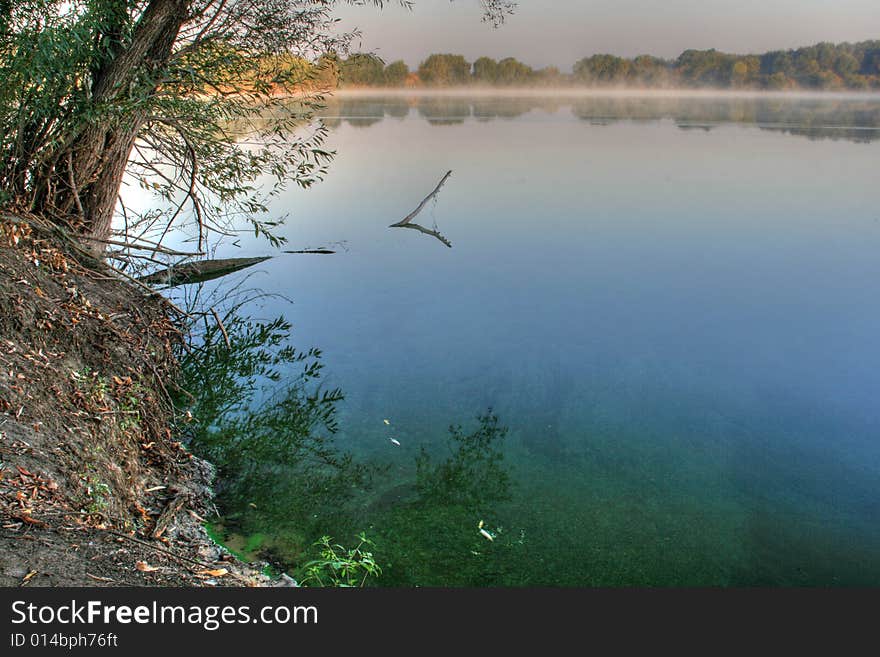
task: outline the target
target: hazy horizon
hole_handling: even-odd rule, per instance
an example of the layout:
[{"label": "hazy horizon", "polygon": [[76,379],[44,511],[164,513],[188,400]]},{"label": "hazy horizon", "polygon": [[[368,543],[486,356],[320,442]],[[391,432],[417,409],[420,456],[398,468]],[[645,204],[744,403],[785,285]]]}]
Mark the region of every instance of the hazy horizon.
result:
[{"label": "hazy horizon", "polygon": [[520,0],[516,13],[498,30],[480,21],[480,8],[478,0],[416,0],[411,12],[394,3],[380,10],[372,6],[340,6],[335,12],[343,29],[359,28],[363,37],[355,44],[356,50],[371,51],[389,61],[402,59],[413,69],[432,52],[455,52],[472,61],[481,55],[496,58],[512,56],[536,68],[555,66],[566,72],[581,58],[602,52],[624,57],[648,54],[669,59],[688,49],[715,49],[729,53],[746,54],[795,48],[822,42],[856,42],[880,38],[880,17],[875,0],[766,0],[760,3],[725,0],[668,0],[662,3],[643,0],[555,0],[551,2]]},{"label": "hazy horizon", "polygon": [[456,97],[469,98],[478,97],[543,98],[547,97],[576,98],[583,97],[636,98],[751,99],[770,98],[811,100],[855,100],[880,98],[880,90],[821,90],[799,89],[778,90],[766,89],[737,89],[706,87],[700,88],[677,87],[657,88],[642,86],[573,86],[545,87],[528,85],[503,87],[484,85],[453,85],[435,87],[345,86],[332,90],[330,96],[363,97]]}]

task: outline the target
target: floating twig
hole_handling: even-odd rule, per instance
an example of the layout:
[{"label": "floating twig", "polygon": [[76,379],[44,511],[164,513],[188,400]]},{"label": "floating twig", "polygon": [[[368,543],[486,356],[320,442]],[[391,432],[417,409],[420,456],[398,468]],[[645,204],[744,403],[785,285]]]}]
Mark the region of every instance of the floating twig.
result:
[{"label": "floating twig", "polygon": [[435,197],[451,175],[451,170],[446,173],[432,192],[425,197],[413,211],[402,220],[389,226],[391,228],[410,228],[431,236],[435,238],[448,247],[452,247],[451,242],[436,230],[432,230],[412,221],[424,208],[431,199]]}]

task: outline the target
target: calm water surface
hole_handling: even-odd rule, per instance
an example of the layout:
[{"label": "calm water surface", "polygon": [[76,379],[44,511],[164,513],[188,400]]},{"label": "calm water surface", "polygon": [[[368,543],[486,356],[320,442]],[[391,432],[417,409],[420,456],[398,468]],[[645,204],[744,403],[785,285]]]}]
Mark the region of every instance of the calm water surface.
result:
[{"label": "calm water surface", "polygon": [[[485,521],[523,538],[516,562],[487,583],[604,585],[880,584],[880,114],[880,99],[534,98],[361,96],[334,101],[325,112],[338,156],[326,181],[309,191],[290,191],[275,207],[291,215],[285,229],[291,248],[337,245],[337,256],[282,256],[264,264],[252,284],[294,299],[269,309],[293,320],[295,344],[323,348],[328,382],[345,390],[339,442],[362,456],[393,464],[387,486],[411,480],[417,450],[442,444],[450,422],[471,426],[476,415],[491,406],[510,430],[505,454],[515,480],[514,499]],[[448,237],[452,248],[421,232],[387,227],[411,212],[449,169],[454,174],[416,221]],[[264,244],[246,242],[236,255],[267,254]]]}]

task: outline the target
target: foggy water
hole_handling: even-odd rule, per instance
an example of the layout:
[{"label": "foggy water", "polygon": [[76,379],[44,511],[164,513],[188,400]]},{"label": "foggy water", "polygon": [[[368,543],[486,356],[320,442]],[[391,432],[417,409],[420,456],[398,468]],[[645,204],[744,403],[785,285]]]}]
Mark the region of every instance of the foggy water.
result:
[{"label": "foggy water", "polygon": [[[821,99],[633,97],[538,98],[356,95],[333,100],[325,112],[337,156],[327,180],[309,191],[293,190],[275,208],[291,214],[285,229],[291,248],[336,246],[335,256],[283,256],[263,264],[251,283],[294,299],[264,312],[285,314],[294,323],[294,344],[322,348],[328,382],[345,390],[339,442],[360,455],[392,464],[388,485],[412,480],[414,456],[422,445],[437,448],[451,422],[471,426],[476,415],[491,406],[510,430],[505,454],[515,480],[515,498],[487,520],[523,537],[518,562],[491,583],[614,585],[880,584],[880,179],[880,99],[867,97]],[[451,241],[452,249],[425,233],[387,227],[410,213],[449,169],[454,173],[416,220]],[[236,256],[268,254],[265,246],[245,239]]]}]

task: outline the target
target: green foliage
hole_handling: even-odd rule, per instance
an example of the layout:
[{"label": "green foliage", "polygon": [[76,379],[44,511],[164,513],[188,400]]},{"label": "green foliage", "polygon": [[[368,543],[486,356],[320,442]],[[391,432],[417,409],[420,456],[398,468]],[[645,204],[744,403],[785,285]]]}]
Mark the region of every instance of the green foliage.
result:
[{"label": "green foliage", "polygon": [[4,81],[0,88],[0,189],[6,201],[17,200],[28,191],[35,168],[39,165],[39,151],[52,148],[88,119],[87,92],[76,82],[89,74],[96,48],[90,36],[103,29],[104,19],[99,12],[84,10],[79,15],[72,10],[64,11],[53,0],[25,0],[13,3],[3,15],[0,33],[0,75]]},{"label": "green foliage", "polygon": [[312,121],[322,102],[322,53],[345,49],[351,36],[333,30],[332,2],[262,0],[246,3],[205,3],[182,0],[167,3],[108,0],[25,0],[11,4],[0,18],[0,75],[0,202],[53,216],[70,223],[85,222],[84,232],[101,231],[99,215],[113,213],[120,184],[118,169],[123,167],[143,187],[157,193],[159,207],[144,215],[126,214],[126,233],[164,235],[169,225],[186,223],[199,231],[199,248],[206,248],[208,236],[250,229],[277,245],[283,240],[274,233],[282,218],[269,216],[269,200],[288,185],[309,186],[321,179],[333,154],[323,148],[326,129]]},{"label": "green foliage", "polygon": [[[322,178],[332,154],[323,148],[326,130],[315,118],[324,93],[336,87],[340,69],[327,53],[346,53],[355,34],[340,32],[331,11],[339,3],[385,5],[387,0],[255,0],[244,3],[194,0],[22,0],[0,6],[0,204],[43,214],[86,235],[103,239],[109,236],[115,211],[121,211],[126,236],[161,240],[172,226],[184,223],[198,235],[198,251],[207,251],[209,238],[250,230],[277,246],[282,242],[275,229],[284,218],[269,216],[269,200],[290,184],[308,187]],[[160,206],[142,214],[127,212],[118,201],[124,173],[158,195]],[[365,54],[342,61],[345,75],[355,84],[386,84],[386,72],[382,62]],[[485,18],[497,24],[513,9],[506,0],[481,0]],[[389,79],[400,80],[400,66],[389,71]],[[448,81],[459,82],[457,63]]]},{"label": "green foliage", "polygon": [[240,316],[233,310],[222,318],[230,340],[228,347],[219,325],[206,314],[201,330],[187,350],[181,354],[181,373],[180,384],[183,389],[196,393],[192,401],[185,397],[179,397],[180,403],[185,403],[200,426],[207,427],[216,426],[225,419],[246,411],[263,383],[280,381],[282,365],[301,363],[307,359],[313,359],[312,370],[316,377],[319,371],[317,360],[321,354],[317,349],[302,354],[286,343],[291,326],[282,316],[267,322],[258,322]]},{"label": "green foliage", "polygon": [[[282,317],[265,323],[243,318],[232,311],[224,317],[228,345],[218,326],[208,321],[192,346],[181,353],[181,386],[193,396],[179,395],[178,404],[190,420],[179,427],[192,451],[210,461],[218,470],[218,496],[226,514],[239,515],[250,526],[296,526],[305,537],[314,536],[322,526],[346,516],[346,505],[355,490],[367,481],[368,469],[334,446],[333,435],[337,429],[336,406],[343,397],[338,389],[324,390],[318,383],[322,366],[317,348],[302,353],[285,344],[291,327]],[[267,385],[277,390],[266,393]]]},{"label": "green foliage", "polygon": [[373,54],[357,53],[351,55],[341,63],[341,84],[348,86],[363,86],[367,85],[380,86],[386,83],[384,62]]},{"label": "green foliage", "polygon": [[87,474],[82,476],[82,481],[85,487],[85,491],[87,500],[84,506],[84,511],[91,514],[101,514],[108,508],[108,499],[111,495],[109,486],[101,481],[95,474]]},{"label": "green foliage", "polygon": [[711,49],[706,51],[688,50],[682,53],[676,61],[675,69],[679,78],[686,86],[724,86],[728,85],[733,60],[732,56]]},{"label": "green foliage", "polygon": [[318,557],[308,562],[302,567],[299,581],[303,586],[363,587],[371,577],[376,578],[381,575],[382,569],[367,548],[373,548],[375,544],[362,533],[357,536],[358,544],[352,549],[333,542],[329,536],[323,536],[314,544],[319,550]]},{"label": "green foliage", "polygon": [[588,84],[622,83],[628,78],[631,66],[629,60],[608,54],[598,54],[581,60],[575,64],[573,70],[576,78]]},{"label": "green foliage", "polygon": [[422,500],[432,504],[456,505],[475,510],[483,509],[493,504],[510,498],[510,483],[508,471],[503,465],[503,455],[500,446],[508,432],[507,428],[499,425],[498,417],[490,411],[478,418],[479,428],[466,435],[460,426],[450,426],[449,457],[436,464],[424,447],[417,459],[417,487]]},{"label": "green foliage", "polygon": [[659,87],[668,86],[671,76],[670,67],[666,61],[662,59],[648,55],[640,55],[632,60],[632,64],[629,70],[629,76],[633,83],[643,86]]},{"label": "green foliage", "polygon": [[400,59],[389,64],[384,71],[384,85],[392,87],[399,87],[405,84],[409,76],[410,72],[407,64]]},{"label": "green foliage", "polygon": [[508,57],[498,62],[496,73],[496,84],[509,86],[526,85],[531,83],[534,73],[530,67],[512,57]]},{"label": "green foliage", "polygon": [[462,55],[446,54],[433,54],[420,64],[418,71],[419,77],[423,83],[432,86],[451,86],[468,84],[471,80],[471,66]]},{"label": "green foliage", "polygon": [[496,83],[498,72],[498,64],[496,60],[488,57],[480,57],[473,63],[473,78],[476,83],[492,85]]}]

